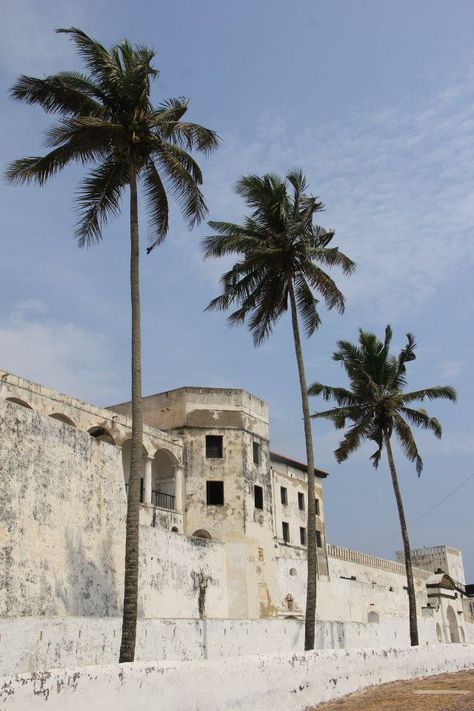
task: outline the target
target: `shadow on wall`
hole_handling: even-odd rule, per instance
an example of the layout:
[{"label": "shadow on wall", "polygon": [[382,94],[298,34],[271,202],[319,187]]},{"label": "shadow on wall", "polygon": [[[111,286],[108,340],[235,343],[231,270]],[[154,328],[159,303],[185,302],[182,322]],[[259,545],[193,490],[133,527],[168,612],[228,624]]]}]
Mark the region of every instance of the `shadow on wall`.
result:
[{"label": "shadow on wall", "polygon": [[111,533],[107,534],[99,551],[97,546],[88,551],[81,540],[75,541],[72,533],[67,530],[65,540],[67,560],[67,567],[63,575],[55,574],[55,596],[62,601],[65,614],[72,616],[105,617],[121,615],[123,591],[123,583],[122,574],[117,574],[117,561],[113,559],[114,542]]}]

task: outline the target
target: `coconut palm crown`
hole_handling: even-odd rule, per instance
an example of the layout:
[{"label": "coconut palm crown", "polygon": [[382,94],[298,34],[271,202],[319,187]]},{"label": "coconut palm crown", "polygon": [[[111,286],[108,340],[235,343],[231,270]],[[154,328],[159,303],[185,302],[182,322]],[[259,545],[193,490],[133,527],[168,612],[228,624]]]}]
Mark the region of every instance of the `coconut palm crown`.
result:
[{"label": "coconut palm crown", "polygon": [[350,274],[355,267],[354,263],[336,247],[328,247],[335,233],[314,224],[315,215],[324,208],[318,199],[307,194],[307,182],[301,171],[289,172],[284,180],[273,174],[245,176],[236,183],[236,191],[245,201],[252,212],[241,225],[227,222],[208,222],[216,233],[203,241],[205,257],[237,256],[237,263],[221,277],[222,293],[208,304],[208,309],[222,309],[235,308],[228,318],[232,324],[247,323],[256,346],[260,345],[272,332],[274,324],[290,309],[296,359],[298,368],[306,446],[308,493],[307,520],[307,581],[305,631],[305,650],[313,649],[316,607],[317,568],[314,456],[307,388],[299,324],[300,314],[306,335],[312,335],[320,323],[317,293],[330,309],[344,310],[344,296],[333,280],[323,269],[328,266],[340,266],[345,274]]},{"label": "coconut palm crown", "polygon": [[341,314],[344,310],[344,296],[330,276],[324,271],[324,267],[340,266],[345,274],[351,274],[356,265],[336,247],[328,247],[335,233],[314,224],[315,215],[324,209],[323,203],[317,198],[306,194],[308,183],[301,171],[292,171],[283,179],[273,174],[245,176],[236,183],[235,190],[253,211],[241,225],[228,222],[210,221],[209,226],[217,233],[203,240],[204,258],[237,255],[240,260],[221,278],[222,294],[210,302],[208,309],[227,309],[237,303],[239,307],[228,317],[231,324],[247,322],[255,344],[260,345],[272,332],[274,325],[288,309],[293,290],[298,310],[302,317],[306,335],[311,336],[320,324],[317,293],[329,309],[336,308]]},{"label": "coconut palm crown", "polygon": [[36,182],[41,185],[71,162],[96,165],[83,181],[77,195],[77,206],[81,215],[75,232],[80,246],[98,241],[107,220],[118,213],[123,190],[129,185],[130,169],[143,181],[150,225],[150,249],[162,241],[168,231],[168,208],[167,189],[177,199],[183,215],[191,226],[203,219],[207,208],[199,186],[202,182],[202,172],[187,151],[194,149],[207,153],[217,147],[218,139],[214,132],[197,124],[181,121],[189,106],[185,98],[169,99],[154,107],[150,98],[151,81],[160,73],[150,65],[155,53],[144,46],[133,46],[126,40],[109,50],[77,28],[56,30],[70,36],[87,68],[88,74],[68,70],[45,78],[21,76],[11,90],[11,97],[26,103],[39,105],[48,113],[60,117],[46,133],[46,144],[51,150],[44,156],[27,157],[12,162],[5,173],[8,181],[15,183]]},{"label": "coconut palm crown", "polygon": [[376,469],[385,447],[398,513],[403,543],[408,595],[410,638],[412,647],[419,644],[416,601],[410,545],[403,503],[391,445],[392,434],[395,433],[403,451],[410,461],[415,463],[417,474],[421,474],[423,464],[411,428],[411,424],[432,431],[437,438],[441,438],[441,425],[437,419],[429,416],[423,408],[413,407],[412,403],[438,399],[456,400],[456,392],[451,386],[437,386],[409,392],[404,392],[407,384],[406,367],[408,362],[415,360],[415,341],[413,335],[407,333],[407,343],[397,356],[389,354],[393,330],[387,325],[383,343],[375,334],[359,330],[359,345],[346,341],[338,341],[338,349],[332,357],[342,363],[350,382],[350,389],[335,387],[314,383],[309,389],[309,395],[321,395],[326,401],[332,400],[337,404],[335,408],[315,413],[312,417],[329,419],[339,429],[343,429],[348,421],[350,426],[335,452],[337,462],[345,461],[366,439],[376,444],[376,451],[370,456]]},{"label": "coconut palm crown", "polygon": [[439,421],[428,415],[425,409],[412,407],[411,402],[440,399],[456,400],[456,391],[450,386],[437,386],[409,392],[403,392],[407,383],[406,364],[416,358],[415,352],[416,344],[412,334],[407,334],[407,344],[396,357],[389,352],[393,330],[387,325],[383,343],[376,335],[359,329],[359,346],[346,341],[339,341],[333,359],[342,363],[350,382],[350,389],[335,387],[314,383],[309,389],[309,395],[321,395],[325,401],[332,400],[339,406],[333,409],[315,413],[312,417],[330,419],[337,429],[344,429],[347,421],[353,423],[335,451],[336,458],[339,463],[346,460],[360,445],[364,439],[375,442],[377,449],[371,456],[372,463],[377,469],[384,446],[384,435],[390,437],[394,431],[405,454],[411,462],[415,463],[417,474],[421,474],[423,464],[410,425],[414,425],[432,431],[437,438],[441,438],[442,430]]}]

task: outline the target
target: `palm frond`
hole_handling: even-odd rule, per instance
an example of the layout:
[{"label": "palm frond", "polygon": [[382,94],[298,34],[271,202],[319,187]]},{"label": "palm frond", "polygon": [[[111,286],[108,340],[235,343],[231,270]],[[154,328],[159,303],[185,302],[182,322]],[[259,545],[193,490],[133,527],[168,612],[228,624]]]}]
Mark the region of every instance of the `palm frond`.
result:
[{"label": "palm frond", "polygon": [[317,396],[321,395],[325,401],[334,400],[338,406],[359,406],[360,404],[359,399],[350,391],[341,387],[334,387],[315,382],[308,389],[308,394],[311,396]]},{"label": "palm frond", "polygon": [[147,253],[149,253],[164,240],[167,234],[169,226],[168,217],[168,202],[166,192],[158,172],[152,160],[149,160],[143,172],[143,178],[145,190],[145,194],[148,205],[149,225],[151,232]]},{"label": "palm frond", "polygon": [[80,247],[88,246],[101,239],[103,228],[109,219],[116,216],[120,210],[120,199],[121,193],[128,181],[128,173],[125,166],[121,162],[116,162],[113,156],[110,156],[105,160],[85,178],[80,186],[76,200],[81,215],[75,233]]},{"label": "palm frond", "polygon": [[30,104],[36,104],[42,107],[47,113],[77,116],[81,115],[100,116],[104,115],[104,106],[97,100],[98,90],[87,77],[74,72],[63,72],[43,79],[22,75],[11,89],[10,94],[12,98]]},{"label": "palm frond", "polygon": [[424,409],[414,409],[405,407],[401,407],[400,410],[411,423],[425,429],[430,429],[438,439],[442,437],[442,429],[439,421],[435,418],[429,417]]},{"label": "palm frond", "polygon": [[413,435],[409,426],[399,414],[395,414],[393,418],[394,429],[401,446],[405,454],[409,460],[415,463],[416,469],[418,476],[422,473],[423,463],[421,456],[419,454]]},{"label": "palm frond", "polygon": [[433,387],[427,388],[403,394],[403,402],[423,401],[425,399],[431,400],[440,399],[446,399],[456,403],[457,397],[456,390],[450,386],[435,386]]}]

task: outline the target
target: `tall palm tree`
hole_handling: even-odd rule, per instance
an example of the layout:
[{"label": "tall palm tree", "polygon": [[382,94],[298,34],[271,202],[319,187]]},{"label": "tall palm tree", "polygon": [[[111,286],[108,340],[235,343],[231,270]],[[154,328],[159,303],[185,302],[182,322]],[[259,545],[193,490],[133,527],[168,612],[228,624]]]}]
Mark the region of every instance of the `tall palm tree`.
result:
[{"label": "tall palm tree", "polygon": [[6,179],[17,184],[35,182],[41,185],[70,163],[92,164],[93,168],[84,179],[77,194],[79,217],[76,232],[79,246],[90,245],[100,240],[107,220],[119,212],[122,195],[128,187],[130,198],[130,269],[132,340],[131,357],[132,435],[131,464],[127,509],[123,620],[120,662],[133,661],[135,652],[138,584],[139,492],[142,467],[143,422],[141,400],[141,346],[139,268],[138,186],[141,180],[147,204],[151,236],[148,252],[161,243],[168,231],[168,189],[176,199],[183,215],[190,226],[200,221],[207,211],[199,186],[202,182],[201,170],[187,151],[194,149],[206,153],[216,148],[218,140],[214,132],[197,124],[180,121],[187,110],[187,99],[169,99],[155,107],[150,98],[151,81],[159,74],[151,65],[154,53],[145,46],[134,46],[125,40],[109,50],[77,28],[57,30],[70,35],[88,73],[66,71],[41,79],[22,75],[10,92],[14,99],[39,106],[59,118],[46,133],[46,144],[51,150],[44,156],[24,158],[13,162],[7,170]]},{"label": "tall palm tree", "polygon": [[377,449],[371,457],[374,467],[378,467],[384,446],[385,447],[399,518],[403,543],[408,592],[410,634],[411,646],[419,644],[417,624],[416,602],[409,539],[403,504],[391,444],[391,437],[394,432],[407,459],[415,463],[417,474],[421,474],[423,464],[410,425],[415,425],[432,431],[437,438],[441,437],[442,430],[438,420],[429,416],[424,409],[411,407],[411,402],[439,399],[456,400],[456,392],[451,386],[438,386],[404,393],[407,382],[405,364],[416,359],[414,335],[407,334],[407,343],[397,356],[389,354],[393,330],[387,325],[383,342],[374,334],[359,329],[359,346],[346,341],[339,341],[333,359],[342,363],[350,382],[350,389],[335,387],[314,383],[309,389],[309,395],[321,395],[325,401],[333,400],[338,407],[315,414],[311,417],[328,419],[339,429],[343,429],[348,421],[352,423],[335,452],[336,459],[339,463],[346,460],[366,439],[375,442]]},{"label": "tall palm tree", "polygon": [[317,564],[317,552],[315,526],[315,504],[314,459],[310,415],[299,322],[300,314],[307,337],[312,335],[320,323],[315,292],[320,295],[328,308],[335,308],[342,313],[344,309],[344,296],[322,267],[339,265],[347,275],[355,268],[354,263],[336,248],[328,246],[335,234],[312,223],[316,214],[324,208],[318,199],[307,194],[307,182],[301,171],[289,172],[284,180],[273,174],[245,176],[237,182],[235,190],[245,201],[252,212],[241,225],[227,222],[208,222],[215,234],[204,239],[203,246],[205,258],[235,255],[239,258],[233,268],[221,277],[222,294],[210,302],[207,308],[224,310],[235,306],[239,306],[227,319],[234,324],[247,322],[256,347],[269,336],[280,317],[290,309],[294,342],[300,385],[306,447],[308,491],[307,551],[308,567],[305,636],[305,649],[314,649]]}]

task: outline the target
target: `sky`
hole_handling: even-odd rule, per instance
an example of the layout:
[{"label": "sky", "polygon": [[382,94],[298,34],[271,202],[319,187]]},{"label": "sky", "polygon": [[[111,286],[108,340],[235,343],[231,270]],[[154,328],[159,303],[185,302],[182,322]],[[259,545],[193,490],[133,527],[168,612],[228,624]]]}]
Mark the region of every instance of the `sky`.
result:
[{"label": "sky", "polygon": [[[20,73],[40,76],[81,66],[71,43],[53,29],[76,25],[108,46],[126,38],[154,47],[160,75],[153,85],[154,102],[183,95],[189,98],[188,118],[218,131],[222,146],[210,158],[198,159],[204,171],[204,191],[211,219],[241,220],[246,209],[232,188],[241,175],[302,169],[326,208],[319,216],[320,224],[337,232],[333,241],[359,265],[353,277],[332,274],[348,299],[344,316],[324,310],[322,327],[304,346],[308,381],[344,385],[344,373],[330,358],[339,339],[356,340],[359,326],[382,335],[386,323],[393,325],[395,350],[403,345],[407,331],[416,334],[418,359],[408,367],[410,389],[448,383],[458,388],[458,404],[431,402],[428,410],[444,424],[441,442],[421,431],[416,438],[425,463],[421,478],[396,446],[395,453],[413,547],[450,544],[463,550],[467,581],[474,582],[473,504],[474,498],[474,434],[471,411],[474,394],[472,367],[474,350],[472,293],[474,205],[474,4],[469,0],[305,0],[176,1],[124,0],[0,0],[0,80],[2,96],[0,155],[2,172],[10,160],[44,151],[41,134],[51,121],[38,108],[12,103],[7,91]],[[0,320],[0,367],[101,406],[130,399],[130,328],[127,203],[122,216],[108,226],[98,247],[80,250],[74,240],[74,196],[83,168],[69,168],[43,188],[1,185]],[[150,394],[186,385],[244,388],[269,402],[272,450],[303,459],[305,451],[297,375],[289,319],[283,318],[268,341],[256,350],[245,328],[229,328],[223,312],[203,313],[207,302],[219,293],[218,278],[230,263],[201,260],[200,239],[211,232],[205,223],[189,232],[174,208],[168,240],[141,263],[144,394]],[[340,466],[332,456],[340,434],[319,420],[313,427],[317,465],[330,473],[325,482],[325,507],[328,541],[391,559],[401,543],[395,503],[385,460],[376,472],[368,460],[373,448],[365,447]],[[141,212],[143,246],[146,239],[146,214]],[[322,409],[322,403],[312,398],[312,410]]]}]

